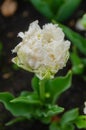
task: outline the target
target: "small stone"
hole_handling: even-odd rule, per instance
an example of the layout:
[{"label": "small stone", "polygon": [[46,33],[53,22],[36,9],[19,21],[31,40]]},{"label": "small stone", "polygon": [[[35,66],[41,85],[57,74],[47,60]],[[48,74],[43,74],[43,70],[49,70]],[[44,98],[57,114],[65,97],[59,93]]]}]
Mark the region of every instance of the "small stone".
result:
[{"label": "small stone", "polygon": [[8,17],[13,15],[17,9],[18,5],[16,1],[14,0],[4,0],[6,1],[2,4],[1,8],[1,12],[3,16]]},{"label": "small stone", "polygon": [[29,13],[28,11],[24,11],[22,14],[23,17],[28,17]]},{"label": "small stone", "polygon": [[14,32],[8,32],[7,35],[8,38],[13,38],[14,36]]},{"label": "small stone", "polygon": [[72,19],[69,23],[69,26],[72,27],[75,25],[75,21],[73,20]]},{"label": "small stone", "polygon": [[12,75],[12,73],[5,73],[1,76],[5,79],[7,79],[11,77]]}]

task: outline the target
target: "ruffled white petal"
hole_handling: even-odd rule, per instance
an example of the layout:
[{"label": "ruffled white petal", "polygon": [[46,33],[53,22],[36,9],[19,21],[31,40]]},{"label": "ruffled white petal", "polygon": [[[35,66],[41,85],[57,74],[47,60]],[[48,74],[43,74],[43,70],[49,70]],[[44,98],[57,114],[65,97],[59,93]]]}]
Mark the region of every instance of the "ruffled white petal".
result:
[{"label": "ruffled white petal", "polygon": [[[33,71],[41,80],[45,75],[49,75],[50,73],[50,77],[53,77],[55,73],[56,73],[65,66],[67,61],[69,57],[69,53],[70,43],[68,40],[64,40],[64,34],[61,28],[58,27],[58,25],[53,25],[52,23],[48,24],[45,24],[41,30],[40,26],[38,25],[38,21],[34,21],[36,22],[31,23],[28,30],[24,33],[19,33],[19,35],[22,39],[22,42],[14,48],[13,52],[16,52],[19,60],[20,61],[16,63],[20,63],[20,64],[25,67],[22,68],[26,68],[26,69],[26,70],[30,70]],[[27,69],[27,68],[31,68],[29,69]]]}]

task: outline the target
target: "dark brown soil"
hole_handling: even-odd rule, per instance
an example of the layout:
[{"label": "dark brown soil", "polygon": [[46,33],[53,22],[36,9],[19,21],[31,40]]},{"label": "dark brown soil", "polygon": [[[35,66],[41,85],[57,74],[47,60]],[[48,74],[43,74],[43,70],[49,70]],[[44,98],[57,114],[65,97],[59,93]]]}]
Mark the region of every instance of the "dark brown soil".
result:
[{"label": "dark brown soil", "polygon": [[[33,21],[38,19],[41,26],[49,21],[41,15],[30,3],[23,0],[17,0],[18,4],[18,8],[16,12],[13,16],[5,18],[1,13],[0,16],[0,40],[3,44],[3,52],[1,57],[0,58],[0,91],[9,91],[13,93],[16,97],[22,90],[32,90],[31,87],[31,79],[33,75],[32,73],[29,73],[19,68],[15,69],[13,63],[12,65],[11,60],[13,56],[11,50],[19,43],[21,39],[17,37],[18,32],[27,30],[30,23]],[[75,75],[74,77],[73,75],[73,82],[71,88],[63,94],[60,98],[58,102],[59,104],[60,105],[66,108],[66,110],[77,107],[81,108],[80,109],[80,113],[83,114],[83,106],[85,100],[86,102],[86,82],[79,76]],[[38,121],[32,122],[34,121],[25,121],[21,123],[17,123],[12,126],[7,127],[7,126],[4,125],[5,123],[14,118],[9,112],[5,110],[4,106],[1,103],[0,105],[0,130],[29,130],[27,129],[34,130],[34,129],[41,130],[39,129],[45,130],[43,129],[48,130],[48,126],[46,125],[44,125]],[[66,24],[72,28],[75,29],[74,26],[76,19],[78,19],[86,10],[85,5],[86,7],[86,1],[84,0],[80,6],[75,12],[73,16],[67,21],[64,23]],[[58,75],[63,74],[70,68],[70,61],[67,65],[67,69],[62,70]],[[78,32],[80,33],[84,36],[84,32]],[[0,2],[0,6],[1,5],[3,1],[1,0]],[[73,22],[74,22],[74,24],[70,24]]]}]

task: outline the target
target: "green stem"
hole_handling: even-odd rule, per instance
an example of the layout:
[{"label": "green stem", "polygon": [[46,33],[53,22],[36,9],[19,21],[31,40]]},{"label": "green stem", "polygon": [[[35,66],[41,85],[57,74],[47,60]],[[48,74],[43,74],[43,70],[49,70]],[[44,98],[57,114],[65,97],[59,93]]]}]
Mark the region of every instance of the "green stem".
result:
[{"label": "green stem", "polygon": [[44,80],[40,80],[39,83],[39,88],[40,98],[43,102],[45,99],[45,85],[44,87],[45,81]]}]

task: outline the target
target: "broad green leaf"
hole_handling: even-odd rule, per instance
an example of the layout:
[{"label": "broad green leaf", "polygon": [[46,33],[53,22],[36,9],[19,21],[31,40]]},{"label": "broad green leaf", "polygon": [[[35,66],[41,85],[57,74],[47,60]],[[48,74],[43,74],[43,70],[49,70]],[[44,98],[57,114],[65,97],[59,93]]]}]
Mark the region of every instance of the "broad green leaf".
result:
[{"label": "broad green leaf", "polygon": [[49,19],[55,18],[55,19],[59,21],[63,21],[70,17],[71,15],[79,5],[81,1],[82,0],[30,0],[30,2],[34,5],[37,10]]},{"label": "broad green leaf", "polygon": [[34,104],[39,104],[40,106],[41,102],[38,97],[37,93],[29,93],[27,96],[23,95],[25,96],[20,96],[10,101],[13,103],[21,103]]},{"label": "broad green leaf", "polygon": [[75,121],[76,126],[80,129],[84,128],[85,130],[86,126],[86,115],[82,115],[78,117]]},{"label": "broad green leaf", "polygon": [[[49,119],[51,119],[53,115],[63,112],[64,109],[63,108],[56,105],[46,104],[45,103],[41,105],[40,104],[38,99],[37,101],[37,98],[35,94],[31,95],[28,95],[26,99],[25,94],[22,96],[18,98],[13,98],[15,97],[11,94],[7,92],[1,92],[0,95],[0,102],[2,102],[5,106],[5,108],[11,112],[14,116],[18,116],[23,117],[28,119],[32,118],[42,120],[40,121],[44,121],[46,122],[51,120]],[[8,123],[8,125],[14,122],[16,122],[16,120],[15,120],[12,122]]]},{"label": "broad green leaf", "polygon": [[57,106],[59,105],[54,105],[48,104],[46,107],[46,109],[43,113],[44,117],[51,116],[53,116],[64,111],[64,108]]},{"label": "broad green leaf", "polygon": [[77,108],[75,109],[70,110],[66,112],[65,112],[61,119],[61,123],[62,127],[63,127],[68,124],[72,122],[74,122],[75,118],[76,120],[79,115],[79,112]]},{"label": "broad green leaf", "polygon": [[70,57],[71,57],[72,66],[72,70],[74,74],[82,74],[84,71],[84,65],[82,60],[76,53],[72,52]]},{"label": "broad green leaf", "polygon": [[57,12],[58,9],[59,11],[60,5],[61,7],[64,2],[64,0],[30,0],[30,2],[34,5],[37,10],[49,19],[50,19],[54,18]]},{"label": "broad green leaf", "polygon": [[18,69],[19,71],[19,67],[15,64],[13,62],[12,67],[13,69],[17,71]]},{"label": "broad green leaf", "polygon": [[2,102],[7,110],[8,110],[15,116],[22,116],[28,118],[30,118],[32,113],[34,113],[36,107],[33,106],[26,103],[19,103],[21,102],[15,103],[13,103],[10,101],[14,99],[14,96],[8,92],[1,92],[0,95],[0,102]]},{"label": "broad green leaf", "polygon": [[56,20],[62,22],[63,20],[63,22],[70,17],[77,8],[79,5],[81,1],[82,0],[67,0],[60,8],[57,13],[56,18],[57,16]]},{"label": "broad green leaf", "polygon": [[72,125],[74,124],[68,124],[63,127],[61,126],[60,122],[55,122],[57,121],[53,122],[50,126],[50,130],[75,130],[74,126]]},{"label": "broad green leaf", "polygon": [[[64,0],[52,0],[51,5],[50,6],[52,11],[54,15],[55,18],[55,14],[56,15],[58,11],[65,2]],[[45,1],[46,1],[47,0],[45,0]]]},{"label": "broad green leaf", "polygon": [[[63,29],[63,30],[68,39],[73,43],[71,44],[74,44],[80,51],[81,52],[85,55],[86,55],[86,38],[85,38],[79,34],[75,32],[69,28],[61,24],[58,25]],[[56,23],[55,21],[54,23]]]},{"label": "broad green leaf", "polygon": [[26,91],[22,91],[20,94],[21,97],[25,97],[32,93],[33,92]]},{"label": "broad green leaf", "polygon": [[42,118],[41,119],[43,123],[49,123],[51,121],[52,117],[64,111],[64,108],[60,107],[57,105],[47,104],[49,105],[45,105],[45,108],[41,110],[43,111],[39,112],[43,115],[41,115]]},{"label": "broad green leaf", "polygon": [[35,6],[37,10],[43,14],[45,16],[50,19],[51,18],[52,18],[54,14],[53,13],[50,8],[50,4],[49,6],[50,3],[44,0],[30,0],[31,3]]},{"label": "broad green leaf", "polygon": [[62,130],[75,130],[75,128],[73,124],[72,123],[68,124],[64,125],[65,126],[60,129]]},{"label": "broad green leaf", "polygon": [[61,130],[61,127],[59,123],[58,122],[54,122],[50,124],[49,130]]},{"label": "broad green leaf", "polygon": [[86,68],[86,58],[83,58],[82,61]]},{"label": "broad green leaf", "polygon": [[46,94],[49,94],[52,102],[55,102],[56,100],[60,95],[61,94],[69,88],[70,88],[71,84],[71,81],[72,75],[71,71],[69,71],[66,76],[62,77],[58,77],[53,79],[47,80],[46,84],[45,82],[46,87],[45,85],[45,90]]}]

